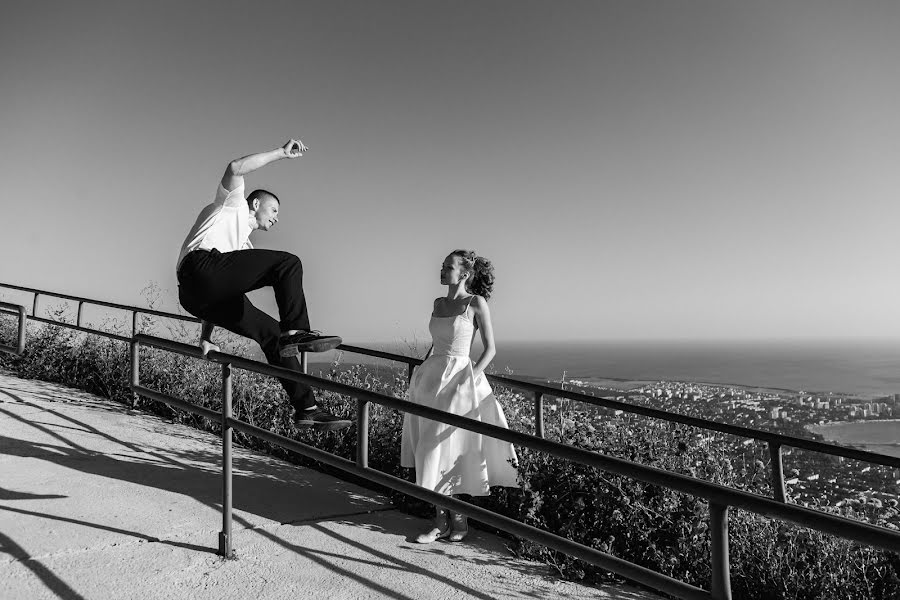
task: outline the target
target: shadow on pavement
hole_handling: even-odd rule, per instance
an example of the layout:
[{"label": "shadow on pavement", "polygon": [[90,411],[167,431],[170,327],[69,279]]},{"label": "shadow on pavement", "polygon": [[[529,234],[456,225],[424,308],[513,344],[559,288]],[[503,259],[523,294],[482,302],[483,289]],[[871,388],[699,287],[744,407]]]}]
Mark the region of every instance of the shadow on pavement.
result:
[{"label": "shadow on pavement", "polygon": [[[352,548],[372,556],[369,560],[307,548],[293,543],[239,514],[234,515],[235,525],[241,525],[254,533],[326,568],[386,596],[416,600],[341,566],[338,562],[355,561],[403,573],[412,573],[454,588],[469,597],[490,600],[499,596],[485,593],[399,557],[373,548],[322,525],[321,521],[336,521],[355,527],[396,535],[413,536],[413,528],[421,527],[421,522],[411,518],[402,524],[410,531],[390,531],[374,523],[347,519],[352,516],[375,512],[390,506],[359,493],[355,486],[308,469],[298,468],[270,457],[237,456],[234,460],[234,509],[282,524],[303,524]],[[128,482],[186,496],[218,511],[221,506],[221,453],[217,451],[143,447],[117,438],[73,417],[21,398],[6,390],[0,390],[18,404],[65,421],[65,425],[29,419],[0,407],[0,414],[36,429],[59,443],[43,443],[0,435],[0,454],[37,459],[92,475]],[[438,544],[419,548],[412,544],[403,550],[424,555],[441,555],[448,561],[463,560],[472,565],[502,565],[521,575],[533,576],[548,569],[509,557],[471,537],[466,544],[480,553],[476,558],[456,556]],[[156,537],[91,522],[0,505],[0,510],[75,524],[205,553],[216,552],[215,548],[164,540]],[[58,596],[67,600],[82,598],[39,562],[29,559],[25,550],[0,533],[3,551],[20,560]],[[59,429],[98,436],[121,447],[124,453],[96,452],[76,443],[61,433]],[[55,494],[32,494],[0,488],[0,500],[66,498]],[[45,394],[48,401],[78,404],[55,394]],[[519,593],[515,597],[541,597],[544,590],[535,590],[535,594]],[[624,591],[617,593],[617,598],[644,597]],[[116,407],[102,406],[106,411],[114,411]],[[103,406],[93,398],[91,405]]]},{"label": "shadow on pavement", "polygon": [[[201,503],[217,509],[221,506],[220,452],[161,450],[162,454],[122,441],[72,417],[22,399],[4,390],[0,390],[20,404],[76,425],[79,432],[97,435],[123,446],[132,455],[110,454],[89,450],[55,430],[61,426],[28,419],[0,407],[0,414],[23,423],[42,432],[61,443],[42,443],[0,435],[0,454],[38,459],[93,475],[126,481],[188,496]],[[320,522],[383,509],[384,505],[360,495],[349,485],[327,476],[264,459],[234,457],[234,509],[247,512],[282,524]],[[403,598],[398,592],[342,567],[329,559],[352,560],[348,557],[305,548],[287,541],[235,514],[234,520],[257,534],[333,571],[388,596]],[[395,564],[398,570],[425,576],[457,589],[471,597],[491,600],[490,596],[438,574],[370,548],[318,525],[312,525],[317,530]],[[136,532],[71,518],[0,506],[0,510],[76,524],[202,552],[217,552],[212,548],[164,540]],[[38,569],[37,575],[61,598],[81,598],[45,568],[29,560],[24,550],[16,545],[12,555]],[[9,491],[9,498],[64,498],[56,495],[34,495]],[[315,513],[298,518],[298,502],[307,507],[320,507]],[[322,515],[321,507],[329,507],[331,514]]]},{"label": "shadow on pavement", "polygon": [[4,553],[17,560],[28,569],[51,591],[62,600],[86,600],[49,569],[36,560],[30,560],[30,557],[24,549],[7,536],[0,532],[0,552]]}]

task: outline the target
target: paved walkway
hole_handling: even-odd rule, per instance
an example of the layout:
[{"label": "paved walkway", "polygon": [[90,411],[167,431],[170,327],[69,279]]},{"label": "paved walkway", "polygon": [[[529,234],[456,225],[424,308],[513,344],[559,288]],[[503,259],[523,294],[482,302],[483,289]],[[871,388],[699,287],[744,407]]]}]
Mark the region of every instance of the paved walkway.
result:
[{"label": "paved walkway", "polygon": [[386,498],[342,480],[239,448],[234,451],[234,545],[238,559],[226,561],[216,555],[221,518],[220,440],[216,437],[73,389],[0,373],[0,598],[7,600],[134,598],[254,599],[313,598],[347,599],[392,598],[415,600],[426,598],[539,598],[640,600],[659,596],[627,586],[589,587],[556,579],[547,566],[513,558],[500,538],[475,530],[462,545],[441,542],[423,547],[410,541],[427,523],[394,509]]}]

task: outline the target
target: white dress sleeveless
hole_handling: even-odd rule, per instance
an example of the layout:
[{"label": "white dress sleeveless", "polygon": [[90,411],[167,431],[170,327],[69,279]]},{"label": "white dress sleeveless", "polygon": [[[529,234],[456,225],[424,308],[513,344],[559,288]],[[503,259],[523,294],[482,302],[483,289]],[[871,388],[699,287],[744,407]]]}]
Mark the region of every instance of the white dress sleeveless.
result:
[{"label": "white dress sleeveless", "polygon": [[[401,466],[415,468],[417,485],[444,494],[469,494],[475,496],[487,496],[491,486],[517,487],[516,456],[513,446],[509,443],[466,430],[406,413],[404,417],[401,447]],[[507,428],[506,418],[484,374],[475,379],[469,354],[475,328],[468,306],[463,314],[451,317],[431,317],[428,327],[433,339],[434,351],[415,371],[411,380],[409,397],[411,402]]]}]

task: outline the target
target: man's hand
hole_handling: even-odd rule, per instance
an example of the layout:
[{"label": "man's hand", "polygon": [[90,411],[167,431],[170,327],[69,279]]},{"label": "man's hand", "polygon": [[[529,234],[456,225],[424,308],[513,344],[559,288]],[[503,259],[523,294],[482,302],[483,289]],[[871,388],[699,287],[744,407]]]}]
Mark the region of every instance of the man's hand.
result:
[{"label": "man's hand", "polygon": [[282,147],[286,158],[298,158],[302,156],[304,152],[308,151],[310,149],[299,140],[291,139]]},{"label": "man's hand", "polygon": [[266,152],[252,154],[230,162],[220,183],[224,189],[230,191],[235,190],[239,185],[243,185],[243,177],[252,172],[275,161],[287,158],[292,159],[301,157],[308,149],[300,140],[290,139],[285,145]]}]

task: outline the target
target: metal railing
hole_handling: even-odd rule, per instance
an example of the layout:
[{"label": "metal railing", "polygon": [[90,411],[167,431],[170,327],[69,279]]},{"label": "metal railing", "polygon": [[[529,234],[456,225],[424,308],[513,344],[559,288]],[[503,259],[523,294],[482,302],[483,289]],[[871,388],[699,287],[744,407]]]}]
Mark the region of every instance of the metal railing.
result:
[{"label": "metal railing", "polygon": [[[38,322],[65,327],[87,333],[95,334],[125,342],[130,342],[133,336],[138,332],[138,317],[142,314],[155,316],[196,323],[201,321],[194,317],[108,302],[27,287],[4,283],[0,283],[0,288],[6,288],[33,294],[32,311],[28,319]],[[84,304],[99,306],[130,312],[132,316],[132,336],[128,337],[97,329],[82,326]],[[59,299],[77,302],[78,304],[75,324],[67,323],[38,316],[39,301],[41,296],[48,296]]]},{"label": "metal railing", "polygon": [[[209,352],[207,359],[222,364],[222,413],[140,386],[139,368],[133,372],[132,389],[136,393],[221,423],[223,447],[223,523],[219,538],[219,551],[224,557],[232,556],[231,509],[232,493],[231,470],[231,435],[235,429],[386,487],[463,514],[492,526],[575,557],[676,597],[726,599],[731,598],[728,529],[728,510],[733,507],[893,551],[900,551],[900,534],[891,530],[791,504],[679,474],[604,455],[500,427],[334,381],[220,352]],[[504,516],[419,487],[403,480],[368,467],[368,439],[369,413],[366,409],[370,402],[455,426],[568,460],[708,500],[710,509],[711,592],[707,591],[584,545]],[[355,461],[347,460],[232,417],[232,368],[239,368],[274,377],[292,380],[356,399],[357,447]],[[197,358],[202,355],[195,346],[138,333],[132,347],[132,363],[139,365],[141,345]]]},{"label": "metal railing", "polygon": [[[231,483],[230,464],[231,436],[233,428],[406,494],[467,515],[492,526],[565,553],[680,598],[730,598],[728,546],[728,510],[731,506],[894,551],[900,551],[900,534],[887,529],[786,503],[781,448],[788,446],[899,468],[900,458],[820,442],[696,418],[495,375],[487,375],[492,383],[534,394],[535,436],[527,435],[306,374],[306,358],[302,359],[303,373],[213,351],[207,358],[223,364],[222,413],[145,388],[139,384],[140,344],[201,358],[200,350],[194,346],[138,333],[138,315],[145,314],[199,323],[197,318],[0,283],[2,287],[33,293],[33,313],[37,311],[39,294],[79,302],[76,324],[26,315],[22,306],[8,304],[6,308],[16,309],[20,316],[19,346],[23,346],[25,317],[41,322],[117,339],[131,344],[132,391],[222,423],[224,472],[223,529],[220,535],[220,551],[228,557],[231,553]],[[372,402],[466,429],[597,468],[703,498],[710,502],[712,574],[712,593],[509,518],[421,488],[403,480],[368,468],[368,406]],[[543,404],[547,395],[767,442],[771,456],[774,499],[588,451],[544,439]],[[357,454],[355,463],[233,418],[231,412],[231,367],[295,381],[357,398]],[[132,312],[132,338],[82,326],[82,307],[86,303]],[[341,350],[406,363],[410,375],[421,359],[343,344]]]},{"label": "metal railing", "polygon": [[[828,443],[740,426],[732,425],[657,409],[630,404],[610,398],[593,396],[496,375],[488,374],[487,379],[495,384],[533,394],[535,434],[544,438],[544,397],[553,397],[576,401],[600,407],[649,417],[755,440],[766,443],[771,461],[770,481],[775,499],[782,502],[787,501],[783,462],[783,448],[792,447],[867,462],[900,469],[900,458]],[[85,303],[132,312],[132,336],[138,333],[138,316],[143,314],[196,323],[201,322],[194,317],[96,300],[4,283],[0,286],[34,294],[32,313],[28,318],[39,322],[62,326],[88,333],[94,333],[125,342],[131,342],[131,338],[82,326],[82,310]],[[74,325],[36,316],[40,295],[78,302],[77,320]],[[414,367],[422,363],[421,359],[352,345],[342,344],[339,349],[350,352],[407,364],[408,377],[411,377]],[[301,365],[303,372],[307,372],[307,356],[304,352],[301,356]]]},{"label": "metal railing", "polygon": [[[693,417],[658,409],[625,403],[611,398],[599,397],[492,374],[486,374],[489,381],[494,384],[532,394],[534,409],[535,436],[545,437],[544,404],[548,396],[575,401],[600,407],[653,418],[750,439],[766,443],[771,460],[770,480],[775,500],[787,502],[783,463],[783,448],[790,447],[813,451],[829,455],[847,458],[900,469],[900,458],[844,446]],[[28,319],[100,335],[130,343],[132,338],[83,327],[81,318],[82,308],[85,303],[132,312],[132,336],[138,333],[138,316],[143,314],[196,323],[201,321],[194,317],[96,300],[4,283],[0,283],[0,288],[8,288],[34,294],[32,315]],[[78,318],[74,325],[36,316],[39,294],[78,302]],[[342,343],[337,349],[352,353],[399,362],[407,365],[409,378],[414,368],[422,363],[422,359]],[[301,356],[301,366],[304,373],[308,370],[307,356],[304,352]]]},{"label": "metal railing", "polygon": [[[775,499],[781,502],[787,502],[783,463],[783,447],[793,447],[900,469],[900,457],[891,456],[839,445],[698,418],[653,408],[630,404],[610,398],[594,396],[492,374],[486,374],[489,381],[493,384],[533,394],[535,435],[544,438],[543,405],[546,396],[576,401],[595,406],[653,418],[746,438],[766,443],[772,464],[770,479]],[[410,375],[414,367],[422,363],[421,359],[392,354],[355,346],[341,345],[341,349],[351,352],[384,358],[408,364]]]}]

